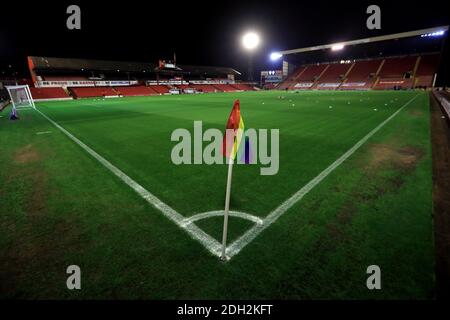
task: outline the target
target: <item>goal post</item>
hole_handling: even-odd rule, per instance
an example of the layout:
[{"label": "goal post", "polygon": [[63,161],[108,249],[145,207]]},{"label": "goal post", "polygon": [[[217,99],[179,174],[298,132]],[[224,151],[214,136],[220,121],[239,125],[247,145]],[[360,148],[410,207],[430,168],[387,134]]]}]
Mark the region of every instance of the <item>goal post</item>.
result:
[{"label": "goal post", "polygon": [[35,105],[28,85],[19,85],[15,86],[6,86],[12,105],[15,110],[22,108],[28,108],[30,107],[35,109]]}]

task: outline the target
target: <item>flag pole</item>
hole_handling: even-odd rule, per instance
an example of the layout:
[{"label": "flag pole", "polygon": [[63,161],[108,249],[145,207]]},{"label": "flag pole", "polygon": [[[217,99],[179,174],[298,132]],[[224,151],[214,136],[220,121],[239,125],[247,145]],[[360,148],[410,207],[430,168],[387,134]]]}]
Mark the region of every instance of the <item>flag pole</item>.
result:
[{"label": "flag pole", "polygon": [[224,217],[223,233],[222,242],[222,249],[221,260],[225,261],[227,260],[226,253],[227,234],[228,226],[228,221],[229,207],[231,188],[232,176],[232,172],[234,161],[234,157],[230,156],[229,160],[228,171],[227,183],[226,192],[225,204]]}]

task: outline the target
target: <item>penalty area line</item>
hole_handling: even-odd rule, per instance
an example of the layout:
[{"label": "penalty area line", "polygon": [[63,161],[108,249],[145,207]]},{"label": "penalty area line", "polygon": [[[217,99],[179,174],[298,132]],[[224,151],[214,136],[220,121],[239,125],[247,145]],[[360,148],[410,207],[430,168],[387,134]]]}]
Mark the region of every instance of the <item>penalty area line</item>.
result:
[{"label": "penalty area line", "polygon": [[191,237],[199,242],[212,254],[219,257],[220,255],[221,244],[216,240],[199,228],[193,223],[186,225],[185,222],[185,217],[166,204],[135,181],[118,168],[112,164],[61,126],[39,110],[34,109],[39,113],[53,125],[105,167],[126,184],[145,200],[155,208],[159,210],[165,216],[179,227],[187,232]]},{"label": "penalty area line", "polygon": [[376,127],[360,140],[351,148],[313,179],[270,213],[263,220],[263,224],[256,224],[239,238],[232,243],[227,249],[227,256],[230,258],[237,254],[252,241],[262,232],[279,218],[294,205],[299,201],[310,191],[338,167],[356,151],[370,138],[420,95],[420,92],[408,101],[395,112]]}]

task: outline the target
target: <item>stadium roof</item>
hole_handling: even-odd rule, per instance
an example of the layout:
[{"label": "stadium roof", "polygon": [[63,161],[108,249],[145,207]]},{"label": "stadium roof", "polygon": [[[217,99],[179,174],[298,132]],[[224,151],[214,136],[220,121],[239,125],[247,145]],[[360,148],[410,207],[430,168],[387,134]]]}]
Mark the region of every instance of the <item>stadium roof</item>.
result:
[{"label": "stadium roof", "polygon": [[418,30],[387,35],[361,39],[321,45],[302,48],[288,50],[276,52],[285,55],[300,53],[315,51],[328,49],[332,49],[334,46],[339,45],[343,46],[356,45],[372,43],[382,41],[394,40],[399,39],[424,35],[432,34],[438,32],[444,31],[445,32],[449,30],[449,26],[440,26],[442,27],[437,27]]},{"label": "stadium roof", "polygon": [[[152,73],[159,72],[157,65],[153,63],[134,62],[99,60],[72,58],[39,57],[38,57],[32,56],[28,58],[32,60],[35,70],[46,71],[44,70],[53,71],[61,70],[68,71],[101,71],[108,72],[115,71],[135,73],[141,73],[145,72]],[[228,74],[241,75],[238,71],[232,68],[224,67],[201,66],[181,65],[177,65],[178,69],[176,72],[207,75],[224,75]],[[164,73],[170,73],[170,70],[160,70]]]}]

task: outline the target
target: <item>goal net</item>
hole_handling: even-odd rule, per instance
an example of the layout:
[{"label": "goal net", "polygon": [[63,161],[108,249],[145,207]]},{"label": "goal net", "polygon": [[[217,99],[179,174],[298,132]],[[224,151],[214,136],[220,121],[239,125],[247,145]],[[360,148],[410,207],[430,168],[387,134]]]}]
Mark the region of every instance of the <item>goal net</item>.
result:
[{"label": "goal net", "polygon": [[31,108],[35,108],[34,102],[28,85],[21,85],[19,86],[7,86],[6,88],[9,94],[13,108],[16,109],[31,107]]}]

